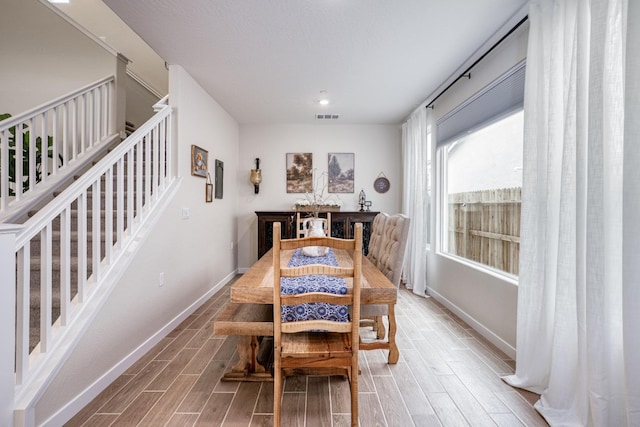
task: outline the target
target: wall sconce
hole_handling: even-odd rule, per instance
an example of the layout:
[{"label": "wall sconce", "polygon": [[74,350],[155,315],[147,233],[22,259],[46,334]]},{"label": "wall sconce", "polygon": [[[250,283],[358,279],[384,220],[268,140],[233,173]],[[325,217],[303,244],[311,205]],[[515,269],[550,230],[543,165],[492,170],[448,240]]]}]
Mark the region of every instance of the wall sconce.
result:
[{"label": "wall sconce", "polygon": [[260,159],[256,157],[255,161],[256,165],[256,169],[251,169],[250,180],[251,183],[254,184],[254,188],[255,194],[259,194],[259,186],[262,181],[261,172],[259,164],[260,164]]}]

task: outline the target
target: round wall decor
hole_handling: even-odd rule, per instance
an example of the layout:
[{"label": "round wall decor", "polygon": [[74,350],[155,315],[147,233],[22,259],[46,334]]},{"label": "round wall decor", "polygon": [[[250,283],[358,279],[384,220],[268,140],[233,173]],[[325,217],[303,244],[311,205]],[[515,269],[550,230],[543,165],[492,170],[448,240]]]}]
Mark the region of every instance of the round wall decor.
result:
[{"label": "round wall decor", "polygon": [[389,190],[390,186],[390,183],[388,179],[384,176],[379,176],[374,182],[374,188],[376,192],[381,193],[385,193]]}]

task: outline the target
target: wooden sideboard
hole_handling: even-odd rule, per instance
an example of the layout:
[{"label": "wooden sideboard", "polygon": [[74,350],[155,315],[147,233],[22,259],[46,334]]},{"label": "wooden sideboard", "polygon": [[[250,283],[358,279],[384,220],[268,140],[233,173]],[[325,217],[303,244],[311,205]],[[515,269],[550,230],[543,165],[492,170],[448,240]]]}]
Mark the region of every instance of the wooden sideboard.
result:
[{"label": "wooden sideboard", "polygon": [[[295,237],[296,221],[296,211],[257,211],[256,214],[258,218],[258,258],[262,257],[273,245],[273,222],[281,222],[282,238],[286,239]],[[354,225],[355,223],[359,222],[363,224],[363,247],[366,255],[367,252],[372,222],[375,217],[379,212],[361,212],[335,211],[331,213],[331,231],[332,237],[343,238],[352,238]]]}]

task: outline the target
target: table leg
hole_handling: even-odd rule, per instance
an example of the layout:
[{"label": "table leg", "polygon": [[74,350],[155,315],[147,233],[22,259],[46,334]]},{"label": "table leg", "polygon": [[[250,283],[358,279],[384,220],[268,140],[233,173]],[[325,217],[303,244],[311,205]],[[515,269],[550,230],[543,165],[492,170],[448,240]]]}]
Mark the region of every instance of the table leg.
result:
[{"label": "table leg", "polygon": [[240,336],[238,340],[237,347],[239,358],[238,363],[232,367],[232,372],[244,372],[247,374],[257,372],[265,372],[265,368],[256,361],[258,344],[257,337],[253,336]]},{"label": "table leg", "polygon": [[376,336],[378,340],[382,340],[385,338],[386,330],[383,321],[383,316],[375,316],[374,324],[373,329],[376,333]]},{"label": "table leg", "polygon": [[239,357],[239,361],[231,369],[231,371],[224,374],[222,380],[225,381],[272,381],[272,377],[270,372],[266,372],[265,367],[261,365],[257,362],[258,344],[258,340],[256,336],[239,336],[237,345],[237,349]]},{"label": "table leg", "polygon": [[388,364],[396,364],[399,359],[399,351],[396,344],[395,340],[396,328],[397,330],[395,315],[395,304],[388,304],[388,314],[389,328],[388,339],[389,347]]}]

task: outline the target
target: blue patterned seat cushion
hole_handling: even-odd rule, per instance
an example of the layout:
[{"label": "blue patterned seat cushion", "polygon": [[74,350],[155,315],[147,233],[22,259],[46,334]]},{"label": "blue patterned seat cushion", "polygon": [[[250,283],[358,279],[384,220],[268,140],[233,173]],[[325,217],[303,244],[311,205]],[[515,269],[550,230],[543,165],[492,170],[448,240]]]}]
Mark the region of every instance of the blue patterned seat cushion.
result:
[{"label": "blue patterned seat cushion", "polygon": [[[347,285],[343,278],[321,275],[309,275],[303,277],[281,278],[281,294],[290,295],[313,292],[326,292],[341,295],[347,294]],[[283,322],[306,320],[328,320],[344,322],[348,321],[348,307],[344,305],[336,305],[324,303],[306,303],[293,306],[282,306],[281,317]],[[296,249],[287,267],[295,267],[313,264],[323,264],[333,266],[339,266],[331,247],[326,255],[318,257],[309,257],[304,255],[301,249]]]}]

